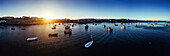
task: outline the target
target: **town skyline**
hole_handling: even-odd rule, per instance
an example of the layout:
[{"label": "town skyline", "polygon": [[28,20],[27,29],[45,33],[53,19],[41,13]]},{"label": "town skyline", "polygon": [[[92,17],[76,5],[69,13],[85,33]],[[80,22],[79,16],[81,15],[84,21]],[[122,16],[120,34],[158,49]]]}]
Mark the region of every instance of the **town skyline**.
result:
[{"label": "town skyline", "polygon": [[67,19],[74,20],[87,19],[97,19],[95,20],[100,19],[112,19],[119,20],[123,19],[134,20],[140,20],[149,21],[147,20],[152,21],[165,21],[169,22],[170,20],[153,20],[149,19],[143,20],[145,19],[141,19],[127,18],[98,18],[86,17],[82,18],[84,17],[80,18],[66,18],[68,17],[64,18],[47,18],[43,17],[31,16],[0,16],[0,19],[7,18],[21,18],[25,17],[36,18],[34,17],[39,18],[50,19],[48,20],[53,19]]}]

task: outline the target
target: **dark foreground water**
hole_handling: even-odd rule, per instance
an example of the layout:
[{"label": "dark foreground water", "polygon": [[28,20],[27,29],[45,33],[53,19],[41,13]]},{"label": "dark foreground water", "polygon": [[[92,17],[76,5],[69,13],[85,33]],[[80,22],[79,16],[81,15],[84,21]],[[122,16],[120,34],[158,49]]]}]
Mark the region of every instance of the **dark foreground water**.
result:
[{"label": "dark foreground water", "polygon": [[[64,29],[65,31],[64,25],[57,25],[55,31],[50,28],[53,27],[53,24],[44,25],[40,25],[20,26],[0,26],[0,56],[170,56],[170,26],[163,25],[168,23],[159,23],[153,27],[149,25],[147,24],[149,23],[142,23],[142,25],[139,23],[126,23],[122,24],[123,26],[124,24],[126,28],[124,30],[120,28],[122,23],[118,23],[117,22],[118,26],[114,26],[114,24],[112,23],[94,23],[98,25],[93,25],[93,23],[88,23],[89,27],[89,29],[84,29],[85,24],[77,24],[76,26],[72,27],[71,26],[72,32],[72,34],[64,34]],[[93,36],[93,44],[89,48],[85,48],[84,46],[87,42],[91,41],[90,35],[90,31]],[[32,36],[36,36],[39,37],[38,40],[29,42],[25,39]],[[51,33],[58,33],[58,37],[49,37],[48,34]],[[107,29],[108,25],[109,26],[114,30],[112,32],[108,32]],[[102,26],[104,24],[107,26],[104,29]],[[22,28],[26,28],[26,30],[21,30]],[[15,28],[15,30],[11,30],[11,28]],[[134,25],[138,24],[138,26]],[[91,32],[90,30],[91,27]]]}]

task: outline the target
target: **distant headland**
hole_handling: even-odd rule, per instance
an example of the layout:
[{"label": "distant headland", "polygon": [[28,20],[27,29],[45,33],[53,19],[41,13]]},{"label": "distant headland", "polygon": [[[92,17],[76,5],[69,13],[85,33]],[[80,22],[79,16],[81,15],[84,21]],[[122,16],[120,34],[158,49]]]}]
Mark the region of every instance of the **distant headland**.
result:
[{"label": "distant headland", "polygon": [[48,19],[44,18],[32,17],[27,16],[19,17],[14,17],[9,16],[5,17],[0,17],[0,24],[3,25],[32,25],[43,24],[58,23],[95,23],[110,22],[114,23],[117,22],[127,23],[132,22],[170,22],[170,21],[162,20],[139,20],[125,19],[100,19],[90,18],[76,19],[67,19],[69,18],[63,19]]}]

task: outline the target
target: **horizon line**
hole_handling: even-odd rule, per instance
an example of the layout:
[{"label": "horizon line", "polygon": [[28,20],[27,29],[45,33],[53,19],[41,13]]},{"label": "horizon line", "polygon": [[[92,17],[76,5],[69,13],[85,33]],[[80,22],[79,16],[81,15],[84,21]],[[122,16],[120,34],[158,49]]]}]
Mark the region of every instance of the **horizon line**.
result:
[{"label": "horizon line", "polygon": [[[86,17],[74,18],[65,17],[55,18],[47,18],[39,16],[28,16],[28,15],[25,17],[35,17],[49,19],[73,19],[71,20],[78,19],[124,19],[137,20],[152,20],[157,21],[157,19],[153,20],[155,19],[140,19],[134,18],[136,19],[132,18],[115,18],[103,17]],[[20,17],[24,17],[22,16],[0,16],[0,18],[5,17],[13,17],[15,18]],[[166,20],[162,19],[159,21],[170,21],[170,20]]]}]

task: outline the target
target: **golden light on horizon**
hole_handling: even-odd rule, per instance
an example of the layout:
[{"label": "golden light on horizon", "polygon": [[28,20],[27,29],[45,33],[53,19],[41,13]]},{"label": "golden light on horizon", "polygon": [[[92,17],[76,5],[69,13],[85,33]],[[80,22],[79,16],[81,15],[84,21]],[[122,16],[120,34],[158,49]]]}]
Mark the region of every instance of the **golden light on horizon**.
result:
[{"label": "golden light on horizon", "polygon": [[53,17],[47,16],[43,16],[43,18],[48,19],[56,19]]},{"label": "golden light on horizon", "polygon": [[57,19],[53,16],[55,15],[52,11],[48,10],[44,10],[46,11],[41,12],[40,16],[47,19]]}]

